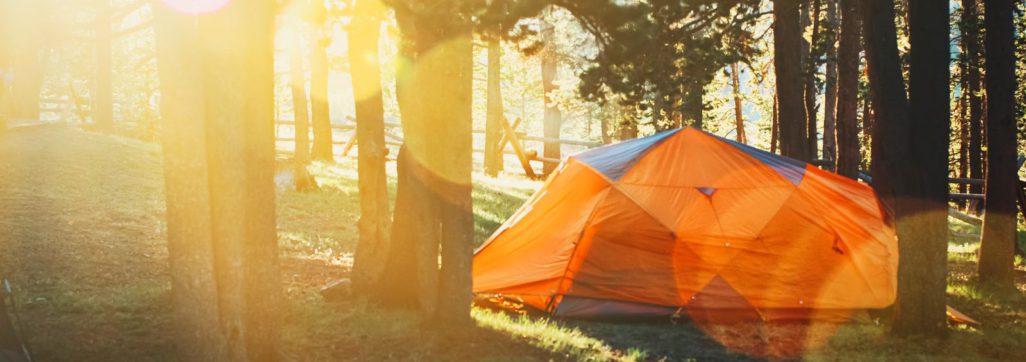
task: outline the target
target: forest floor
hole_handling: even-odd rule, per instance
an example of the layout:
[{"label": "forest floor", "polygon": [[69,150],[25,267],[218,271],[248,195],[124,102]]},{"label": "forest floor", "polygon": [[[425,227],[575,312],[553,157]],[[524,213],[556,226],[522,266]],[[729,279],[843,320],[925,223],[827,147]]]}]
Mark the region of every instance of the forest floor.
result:
[{"label": "forest floor", "polygon": [[[278,191],[279,238],[282,251],[282,278],[288,301],[283,312],[283,353],[296,360],[732,360],[792,358],[819,360],[978,360],[1026,360],[1026,271],[1018,270],[1017,293],[993,294],[974,288],[975,252],[974,227],[954,221],[950,243],[948,302],[983,324],[978,328],[954,327],[944,340],[898,340],[887,337],[885,327],[876,324],[756,326],[741,329],[703,328],[687,323],[624,324],[557,320],[475,309],[476,328],[454,331],[423,324],[414,313],[378,309],[357,299],[329,304],[318,293],[319,286],[345,276],[356,241],[358,210],[355,163],[347,160],[337,164],[314,164],[311,168],[322,189],[306,193]],[[13,283],[22,331],[38,361],[103,360],[176,360],[170,333],[170,287],[165,239],[162,164],[158,145],[53,126],[14,131],[0,138],[0,269]],[[492,178],[475,175],[474,195],[477,242],[481,242],[541,184],[516,177]]]}]

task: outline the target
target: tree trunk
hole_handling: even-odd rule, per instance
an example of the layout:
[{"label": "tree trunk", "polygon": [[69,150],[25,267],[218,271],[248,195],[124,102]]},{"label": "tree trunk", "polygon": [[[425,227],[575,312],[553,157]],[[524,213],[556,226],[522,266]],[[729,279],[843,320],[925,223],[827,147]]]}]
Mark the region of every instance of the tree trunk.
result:
[{"label": "tree trunk", "polygon": [[[398,63],[396,91],[401,113],[404,138],[401,154],[401,165],[407,175],[400,174],[393,220],[393,238],[390,259],[411,261],[408,265],[388,264],[396,267],[385,271],[382,285],[388,285],[384,302],[393,305],[405,305],[418,307],[422,316],[431,316],[435,313],[438,285],[438,267],[441,220],[437,191],[438,183],[437,161],[432,158],[438,150],[438,126],[431,123],[432,117],[425,113],[433,101],[424,96],[432,83],[432,63],[444,61],[446,53],[433,49],[435,28],[423,26],[410,10],[397,8],[395,14],[401,37],[400,55],[411,61]],[[414,295],[409,301],[394,300],[401,295]],[[431,49],[431,56],[420,57]]]},{"label": "tree trunk", "polygon": [[608,117],[600,117],[600,128],[602,143],[605,144],[609,144],[613,141],[610,133]]},{"label": "tree trunk", "polygon": [[773,8],[775,28],[773,33],[774,65],[776,80],[781,155],[806,161],[810,160],[809,149],[806,144],[807,138],[806,132],[807,120],[805,105],[803,101],[802,64],[801,60],[802,40],[799,11],[797,0],[773,0]]},{"label": "tree trunk", "polygon": [[354,291],[363,292],[378,284],[388,254],[390,237],[389,233],[390,225],[389,203],[385,165],[388,150],[385,143],[383,96],[381,90],[381,70],[378,56],[366,56],[379,54],[380,28],[385,15],[385,9],[379,2],[357,1],[354,10],[355,14],[348,30],[348,46],[353,92],[355,96],[356,127],[358,150],[359,195],[360,199],[359,240],[353,266],[352,279]]},{"label": "tree trunk", "polygon": [[274,167],[273,52],[274,4],[269,1],[232,3],[215,13],[198,17],[177,12],[162,5],[157,8],[158,60],[162,77],[165,163],[168,211],[168,230],[178,347],[184,360],[272,360],[278,358],[278,317],[281,296],[275,216]]},{"label": "tree trunk", "polygon": [[[441,266],[437,296],[437,306],[432,320],[438,325],[451,326],[471,326],[470,310],[472,299],[471,263],[473,252],[473,212],[471,194],[472,150],[473,40],[472,25],[455,19],[444,35],[445,43],[434,47],[443,53],[438,60],[427,63],[434,80],[424,84],[422,90],[431,106],[424,110],[430,124],[436,125],[437,152],[433,153],[434,167],[440,177],[435,190],[441,217]],[[441,92],[429,92],[428,84],[446,84],[445,90]],[[425,24],[433,24],[435,19],[426,19]]]},{"label": "tree trunk", "polygon": [[651,111],[651,123],[657,133],[668,129],[668,125],[662,121],[663,119],[663,111],[666,106],[665,97],[661,91],[657,90],[653,96]]},{"label": "tree trunk", "polygon": [[111,33],[111,4],[109,0],[102,0],[97,3],[95,22],[95,72],[92,116],[94,125],[97,130],[103,132],[110,132],[114,131],[113,116],[112,64],[111,44],[112,40]]},{"label": "tree trunk", "polygon": [[[969,135],[968,91],[967,70],[968,66],[967,58],[964,53],[959,56],[959,71],[960,75],[959,80],[961,91],[958,103],[959,117],[959,134],[958,177],[965,178],[969,178],[969,170],[968,159],[969,151],[968,147]],[[966,184],[958,184],[958,193],[967,193],[969,189]],[[964,209],[969,203],[960,203],[960,206]],[[964,50],[964,42],[962,44]]]},{"label": "tree trunk", "polygon": [[[817,72],[814,56],[818,55],[813,48],[819,35],[820,19],[819,15],[820,7],[820,0],[812,0],[811,7],[807,0],[806,5],[806,15],[802,16],[803,21],[811,21],[812,29],[811,39],[813,43],[806,46],[806,50],[803,57],[805,86],[804,87],[805,105],[807,120],[807,143],[809,160],[818,158],[818,116],[816,100],[818,93],[818,87],[816,86]],[[803,30],[807,25],[803,25]]]},{"label": "tree trunk", "polygon": [[[0,72],[0,136],[7,132],[8,124],[8,120],[11,115],[12,108],[10,104],[10,91],[11,85],[7,76],[7,71],[10,67],[10,60],[9,41],[6,36],[0,35],[0,68],[5,70]],[[0,34],[10,34],[10,25],[7,19],[11,14],[0,14]]]},{"label": "tree trunk", "polygon": [[884,204],[892,214],[897,213],[895,199],[899,194],[898,182],[904,165],[903,161],[910,156],[905,145],[910,131],[909,124],[908,107],[900,60],[897,50],[896,29],[893,21],[895,16],[893,0],[867,0],[862,2],[863,27],[867,54],[867,65],[870,83],[870,94],[875,120],[872,131],[872,167],[873,185]]},{"label": "tree trunk", "polygon": [[197,17],[182,14],[159,4],[155,9],[157,60],[161,91],[161,131],[164,166],[167,232],[172,292],[173,331],[179,358],[185,360],[223,360],[227,358],[227,340],[218,322],[220,313],[219,299],[214,261],[209,176],[209,167],[207,161],[205,104],[201,55],[184,49],[194,48],[201,38],[195,23]]},{"label": "tree trunk", "polygon": [[272,0],[231,3],[215,13],[205,15],[199,20],[200,32],[203,36],[207,126],[213,226],[214,250],[220,297],[222,327],[228,339],[229,359],[267,360],[278,358],[278,316],[281,311],[281,291],[276,232],[274,172],[275,165],[274,122],[274,57],[273,44],[275,4]]},{"label": "tree trunk", "polygon": [[[408,177],[401,172],[394,233],[396,237],[392,250],[409,248],[415,250],[413,267],[397,268],[385,271],[389,279],[382,283],[393,289],[391,282],[405,283],[400,290],[417,290],[417,301],[423,314],[440,326],[470,325],[472,235],[473,230],[471,191],[472,129],[471,114],[472,58],[471,25],[452,18],[439,25],[439,18],[427,17],[401,8],[396,10],[396,16],[403,38],[402,54],[413,61],[399,69],[397,89],[403,118],[404,141],[402,163]],[[438,269],[439,243],[442,236],[441,251],[442,270]],[[420,56],[429,50],[431,56]]]},{"label": "tree trunk", "polygon": [[618,126],[618,140],[623,141],[638,138],[637,118],[637,106],[626,104],[620,104],[619,108],[621,115],[620,123]]},{"label": "tree trunk", "polygon": [[367,291],[372,300],[379,302],[384,306],[396,308],[417,308],[419,304],[418,296],[421,284],[427,284],[420,279],[433,275],[429,269],[426,274],[419,271],[417,242],[426,242],[420,239],[425,233],[417,227],[425,225],[421,220],[427,217],[421,209],[422,203],[416,198],[428,192],[414,175],[417,162],[409,153],[408,148],[404,145],[400,149],[397,159],[397,188],[390,243],[380,276],[380,288],[374,288]]},{"label": "tree trunk", "polygon": [[909,0],[910,53],[909,88],[909,131],[905,143],[911,147],[907,155],[899,181],[898,222],[900,264],[898,270],[898,295],[895,307],[895,318],[892,331],[898,335],[940,335],[946,332],[945,306],[948,222],[948,161],[950,126],[950,96],[949,89],[950,73],[949,12],[947,3],[933,0]]},{"label": "tree trunk", "polygon": [[[326,49],[330,40],[326,30],[317,31],[311,44],[310,57],[311,77],[310,82],[311,104],[311,122],[314,136],[311,155],[314,160],[330,162],[334,161],[333,152],[333,136],[330,117],[329,84],[329,67]],[[314,26],[322,26],[318,24]]]},{"label": "tree trunk", "polygon": [[682,110],[683,123],[687,124],[700,130],[704,128],[703,121],[704,101],[703,97],[704,87],[700,82],[695,81],[685,84],[682,102]]},{"label": "tree trunk", "polygon": [[[433,290],[437,287],[438,229],[437,213],[430,199],[430,192],[422,180],[429,173],[423,170],[422,154],[427,153],[421,118],[421,99],[416,91],[419,74],[417,60],[419,53],[416,41],[417,29],[411,14],[403,9],[396,9],[395,16],[400,33],[399,56],[410,61],[396,63],[396,92],[404,136],[404,142],[397,157],[397,189],[389,249],[380,284],[387,287],[377,289],[374,294],[383,305],[391,307],[419,308],[426,313],[434,310],[424,310],[434,305],[425,305],[420,295]],[[422,261],[433,256],[435,260],[434,264]],[[434,253],[430,251],[429,245],[435,245]],[[375,6],[381,6],[380,2],[372,1]]]},{"label": "tree trunk", "polygon": [[46,22],[45,3],[41,2],[22,2],[19,6],[15,6],[5,18],[5,26],[12,31],[7,34],[0,34],[10,42],[10,69],[8,74],[11,78],[10,91],[10,118],[21,119],[38,119],[40,114],[40,93],[42,82],[45,44],[42,36]]},{"label": "tree trunk", "polygon": [[488,39],[487,97],[487,109],[485,131],[484,163],[485,173],[490,176],[496,176],[503,168],[503,157],[502,150],[498,149],[502,127],[501,123],[503,119],[503,105],[501,85],[501,59],[502,55],[501,42],[497,35],[491,35]]},{"label": "tree trunk", "polygon": [[[970,178],[984,179],[982,143],[983,145],[983,113],[980,87],[981,83],[980,71],[979,28],[977,0],[962,0],[963,11],[960,25],[968,64],[967,71],[967,77],[969,97],[969,174]],[[978,185],[970,185],[970,193],[982,193],[982,187]],[[971,210],[977,212],[980,210]]]},{"label": "tree trunk", "polygon": [[[840,0],[841,10],[840,41],[837,60],[838,70],[836,133],[836,156],[835,171],[840,174],[856,180],[859,170],[861,153],[859,139],[858,116],[858,107],[860,48],[860,22],[856,0]],[[830,138],[830,133],[825,132],[826,138]]]},{"label": "tree trunk", "polygon": [[737,62],[731,63],[731,78],[734,102],[734,109],[736,133],[736,140],[741,143],[747,143],[747,138],[746,138],[742,108],[742,103],[739,80],[739,67]]},{"label": "tree trunk", "polygon": [[[304,168],[310,162],[309,121],[309,106],[306,91],[306,74],[304,66],[302,39],[300,32],[296,30],[290,49],[290,61],[291,89],[294,118],[294,158],[297,169]],[[295,176],[298,190],[301,177],[298,171]],[[298,18],[295,23],[299,24]]]},{"label": "tree trunk", "polygon": [[826,51],[825,87],[824,104],[823,158],[833,163],[837,159],[836,142],[836,107],[838,95],[837,76],[837,49],[834,45],[839,27],[838,28],[836,2],[840,0],[826,0],[827,5],[826,22],[823,24],[830,29],[828,43]]},{"label": "tree trunk", "polygon": [[1013,13],[1013,0],[984,0],[985,12],[985,25],[987,113],[987,148],[986,199],[979,260],[979,275],[981,283],[1014,290],[1013,282],[1013,257],[1016,244],[1016,230],[1017,218],[1015,193],[1018,189],[1015,102],[1015,67]]},{"label": "tree trunk", "polygon": [[[861,155],[860,167],[864,167],[872,174],[871,162],[872,164],[873,136],[875,129],[875,118],[873,114],[872,101],[871,97],[867,92],[863,95],[862,104],[862,135],[861,146],[867,149]],[[866,72],[866,87],[868,90],[868,66]],[[861,19],[861,8],[859,15]]]},{"label": "tree trunk", "polygon": [[770,153],[776,153],[778,149],[779,139],[779,114],[778,99],[775,93],[774,95],[772,109],[771,129],[770,146]]},{"label": "tree trunk", "polygon": [[[544,137],[551,139],[559,139],[562,121],[561,111],[553,98],[558,88],[554,82],[558,75],[558,60],[555,45],[555,29],[549,22],[543,21],[541,30],[544,47],[541,54],[541,61],[545,111],[544,115],[543,128]],[[561,159],[561,145],[557,142],[544,142],[544,154],[545,158]],[[543,168],[544,174],[549,174],[556,168],[556,164],[545,162]]]}]

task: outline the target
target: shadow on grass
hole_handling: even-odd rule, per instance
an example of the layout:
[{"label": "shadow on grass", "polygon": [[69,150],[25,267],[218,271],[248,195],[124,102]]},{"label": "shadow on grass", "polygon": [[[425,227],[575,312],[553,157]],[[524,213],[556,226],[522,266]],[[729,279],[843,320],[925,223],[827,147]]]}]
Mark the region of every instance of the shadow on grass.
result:
[{"label": "shadow on grass", "polygon": [[292,295],[291,311],[288,315],[284,331],[285,353],[294,360],[352,360],[385,361],[389,360],[498,361],[524,361],[565,360],[569,357],[530,343],[530,341],[480,325],[458,328],[449,326],[426,323],[413,311],[384,309],[372,306],[358,299],[337,303],[325,303],[317,294],[302,292]]},{"label": "shadow on grass", "polygon": [[687,322],[678,324],[662,323],[651,323],[647,324],[633,323],[628,324],[585,321],[566,321],[564,325],[581,330],[584,334],[600,340],[615,350],[627,351],[629,355],[636,355],[645,360],[664,360],[677,361],[682,360],[753,361],[760,360],[729,349],[716,340],[707,335],[703,329],[692,323]]}]

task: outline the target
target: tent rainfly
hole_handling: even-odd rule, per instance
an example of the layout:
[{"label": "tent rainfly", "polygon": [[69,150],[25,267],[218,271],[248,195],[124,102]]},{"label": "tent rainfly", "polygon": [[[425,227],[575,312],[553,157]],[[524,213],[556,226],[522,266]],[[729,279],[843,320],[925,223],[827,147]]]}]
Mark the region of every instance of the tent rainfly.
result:
[{"label": "tent rainfly", "polygon": [[473,263],[473,291],[478,294],[499,294],[523,299],[524,304],[556,316],[610,318],[673,315],[685,312],[694,317],[767,320],[846,320],[853,311],[889,306],[895,300],[898,254],[896,237],[871,187],[798,161],[686,127],[587,151],[566,159],[544,185],[475,252]]}]

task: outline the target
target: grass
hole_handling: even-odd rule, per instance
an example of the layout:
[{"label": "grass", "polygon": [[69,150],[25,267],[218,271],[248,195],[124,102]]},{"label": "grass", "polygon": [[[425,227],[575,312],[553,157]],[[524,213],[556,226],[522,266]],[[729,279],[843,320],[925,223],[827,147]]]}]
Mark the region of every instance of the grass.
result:
[{"label": "grass", "polygon": [[[899,340],[888,337],[884,327],[874,324],[850,325],[753,325],[733,327],[705,327],[688,323],[629,324],[563,320],[509,314],[483,309],[474,309],[475,327],[456,330],[427,325],[415,313],[380,309],[356,299],[328,304],[316,291],[324,283],[346,275],[357,237],[358,201],[354,161],[344,160],[337,164],[313,164],[311,171],[322,185],[320,191],[305,193],[279,189],[277,205],[282,277],[288,301],[282,313],[283,351],[292,360],[481,360],[504,361],[537,360],[736,360],[801,357],[812,360],[1026,360],[1026,277],[1020,278],[1020,293],[996,293],[975,287],[976,227],[953,220],[949,251],[949,304],[984,323],[980,328],[954,328],[944,340]],[[152,144],[65,128],[53,127],[12,132],[0,139],[0,270],[13,281],[24,331],[37,360],[174,360],[174,345],[168,334],[170,290],[164,228],[162,169],[159,148]],[[474,174],[475,242],[483,242],[541,183],[511,176],[494,178]]]}]

